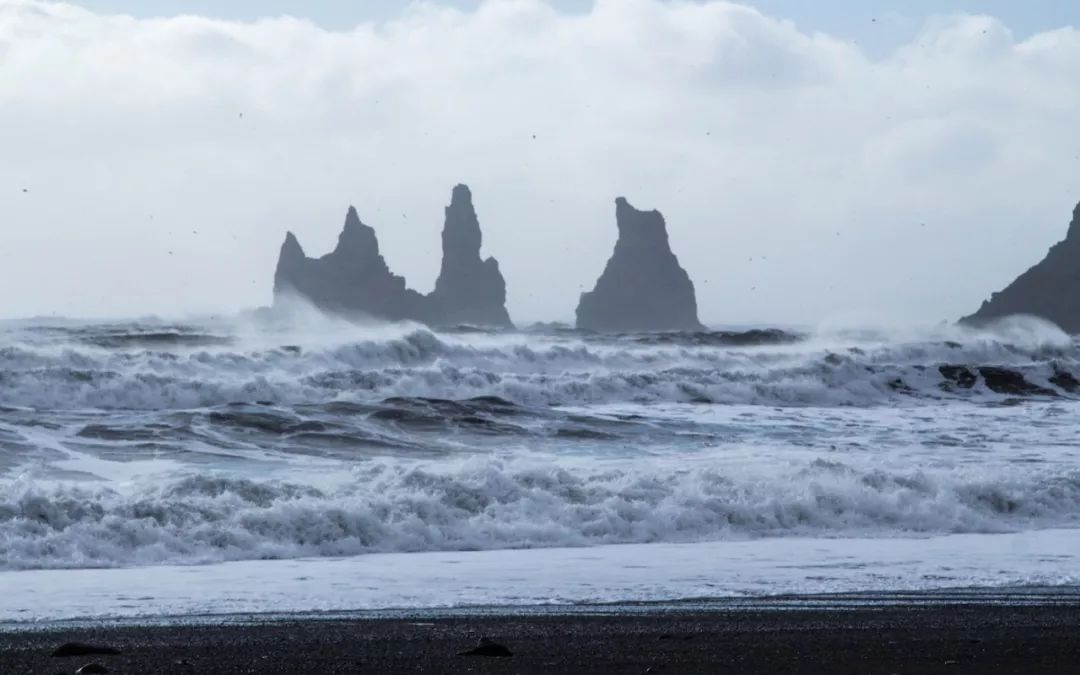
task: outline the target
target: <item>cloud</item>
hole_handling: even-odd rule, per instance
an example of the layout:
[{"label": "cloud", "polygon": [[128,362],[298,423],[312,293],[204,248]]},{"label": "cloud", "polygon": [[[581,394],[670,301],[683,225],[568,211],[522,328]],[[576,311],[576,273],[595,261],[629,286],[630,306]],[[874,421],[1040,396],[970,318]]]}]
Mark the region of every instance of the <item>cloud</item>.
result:
[{"label": "cloud", "polygon": [[708,322],[812,322],[864,307],[907,320],[925,321],[962,315],[1037,259],[1063,232],[1080,190],[1080,87],[1080,31],[1067,27],[1018,42],[1002,22],[986,16],[933,17],[913,40],[884,59],[872,59],[851,43],[733,3],[600,0],[585,14],[563,14],[538,0],[491,0],[472,13],[421,3],[397,20],[336,32],[288,16],[244,23],[189,16],[152,20],[103,15],[60,3],[16,0],[0,4],[0,124],[5,162],[0,163],[0,275],[4,314],[133,315],[229,310],[268,303],[274,260],[285,230],[294,230],[311,254],[331,249],[350,202],[375,227],[391,267],[425,292],[437,274],[442,208],[457,181],[473,186],[488,253],[497,256],[508,279],[511,314],[520,319],[569,319],[579,293],[593,284],[614,244],[613,197],[665,212],[676,252],[697,282],[701,314]]}]

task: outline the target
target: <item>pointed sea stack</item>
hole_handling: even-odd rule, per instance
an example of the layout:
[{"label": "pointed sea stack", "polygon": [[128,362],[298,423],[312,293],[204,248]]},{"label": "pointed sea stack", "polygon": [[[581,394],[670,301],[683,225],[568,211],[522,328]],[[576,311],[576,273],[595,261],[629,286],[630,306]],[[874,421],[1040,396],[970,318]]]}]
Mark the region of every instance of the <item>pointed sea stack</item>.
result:
[{"label": "pointed sea stack", "polygon": [[407,288],[404,278],[393,274],[381,255],[374,230],[361,222],[355,208],[350,207],[335,251],[318,259],[308,258],[294,235],[289,232],[281,248],[274,283],[275,302],[293,294],[302,296],[323,310],[347,316],[364,316],[390,320],[414,320],[439,328],[465,324],[484,327],[513,328],[505,306],[506,286],[495,258],[480,259],[482,237],[469,189],[462,184],[454,188],[442,235],[443,245],[442,267],[434,292],[425,296]]},{"label": "pointed sea stack", "polygon": [[434,314],[433,320],[440,325],[468,325],[507,328],[513,327],[505,305],[506,297],[506,286],[497,261],[492,257],[483,260],[480,255],[482,235],[469,187],[458,184],[453,190],[451,202],[445,210],[445,221],[442,237],[443,255],[441,269],[434,290],[429,296]]},{"label": "pointed sea stack", "polygon": [[392,273],[381,255],[374,230],[361,222],[355,208],[349,207],[344,227],[334,251],[318,259],[308,258],[294,235],[289,232],[282,246],[275,276],[274,291],[276,299],[292,293],[299,294],[325,310],[349,316],[367,316],[395,320],[407,319],[425,321],[429,313],[424,296],[407,288],[403,278]]},{"label": "pointed sea stack", "polygon": [[696,297],[693,283],[670,248],[665,221],[658,211],[639,211],[630,205],[624,197],[616,199],[616,215],[619,234],[615,249],[593,291],[582,294],[577,310],[577,325],[578,329],[611,332],[654,331],[691,331],[704,329],[697,317]]},{"label": "pointed sea stack", "polygon": [[1033,315],[1053,322],[1070,334],[1080,334],[1080,203],[1073,211],[1073,218],[1065,239],[1052,247],[1046,257],[1039,263],[1025,272],[1003,290],[994,294],[972,315],[961,319],[962,323],[977,325],[996,319],[1018,314]]}]

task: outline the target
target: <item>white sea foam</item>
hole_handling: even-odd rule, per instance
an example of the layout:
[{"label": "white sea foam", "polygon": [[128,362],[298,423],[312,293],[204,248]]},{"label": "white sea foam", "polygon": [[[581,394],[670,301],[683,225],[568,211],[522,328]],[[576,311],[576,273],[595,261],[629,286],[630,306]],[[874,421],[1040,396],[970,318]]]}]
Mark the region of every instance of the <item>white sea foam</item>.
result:
[{"label": "white sea foam", "polygon": [[[1024,586],[1035,601],[1075,602],[1080,566],[1080,537],[1068,529],[1009,534],[955,535],[922,538],[853,540],[820,538],[769,539],[734,542],[600,546],[592,548],[370,555],[347,558],[242,561],[197,567],[164,566],[117,569],[0,571],[0,588],[4,589],[0,620],[25,627],[39,621],[70,619],[176,617],[186,623],[201,615],[214,622],[222,614],[318,612],[352,612],[368,610],[548,605],[650,601],[757,598],[759,604],[766,596],[876,591],[926,591],[938,589],[998,589],[1012,603],[1024,602]],[[927,602],[952,602],[973,597],[992,600],[1000,594],[963,592],[925,597]],[[835,599],[840,603],[859,602],[851,596]],[[628,611],[606,605],[598,611]]]},{"label": "white sea foam", "polygon": [[[565,332],[435,332],[413,325],[358,326],[304,313],[179,325],[157,320],[110,326],[67,321],[0,325],[0,571],[5,581],[24,573],[35,584],[71,569],[206,564],[228,577],[229,561],[263,575],[265,558],[326,571],[343,555],[356,570],[371,556],[454,555],[477,549],[494,565],[512,550],[521,570],[534,561],[576,559],[565,547],[596,550],[623,544],[642,547],[640,558],[660,560],[677,549],[694,558],[694,585],[710,584],[710,557],[742,542],[761,554],[753,562],[796,571],[772,580],[775,591],[818,588],[804,560],[778,558],[802,536],[821,541],[898,541],[897,552],[917,549],[910,539],[954,534],[1025,533],[1080,526],[1080,476],[1075,431],[1080,415],[1080,349],[1071,338],[1038,321],[1022,320],[981,332],[944,326],[922,331],[869,329],[835,322],[788,341],[778,334],[702,334],[605,337]],[[603,576],[594,574],[566,599],[606,600],[681,597],[690,587],[654,571],[647,589],[642,577],[594,593],[587,588]],[[922,587],[921,571],[898,553],[870,573],[843,581],[848,591],[877,578],[888,587]],[[999,573],[1009,558],[993,548],[957,580],[1012,583],[1021,577]],[[369,598],[357,589],[352,606],[454,602],[443,595]],[[1029,560],[1034,578],[1061,582],[1062,561]],[[493,587],[476,601],[513,599],[514,588]],[[303,588],[279,606],[302,610]],[[757,589],[749,575],[732,588]],[[277,600],[261,598],[252,608],[272,608]],[[160,612],[189,606],[181,597]],[[134,612],[159,611],[138,600]],[[195,611],[223,610],[209,600]],[[943,558],[929,574],[942,579]]]},{"label": "white sea foam", "polygon": [[[61,340],[21,339],[0,348],[0,405],[55,409],[106,408],[146,409],[210,407],[238,401],[264,401],[285,404],[334,400],[374,400],[395,396],[421,396],[454,399],[493,394],[526,405],[572,405],[626,402],[699,402],[780,405],[873,405],[912,397],[993,397],[976,369],[998,366],[1013,370],[1032,385],[1057,394],[1069,394],[1053,381],[1063,373],[1080,378],[1080,346],[1039,324],[1021,322],[992,333],[947,329],[911,342],[885,341],[879,333],[826,329],[799,343],[756,347],[642,342],[629,338],[607,340],[522,334],[490,335],[442,335],[414,326],[353,327],[323,337],[307,332],[227,333],[220,344],[200,344],[199,335],[179,334],[176,345],[157,346],[133,339],[126,349],[75,340],[70,332]],[[954,386],[938,367],[942,365],[971,366],[976,380],[972,388]]]},{"label": "white sea foam", "polygon": [[777,467],[769,471],[718,465],[707,457],[654,459],[630,464],[603,460],[477,457],[437,462],[373,461],[355,467],[352,479],[338,488],[319,490],[307,485],[201,475],[124,487],[40,483],[26,478],[0,484],[0,566],[7,569],[110,566],[398,552],[585,546],[621,543],[677,542],[803,535],[847,537],[973,532],[1000,532],[1080,524],[1080,473],[1058,469],[977,471],[970,468],[893,471],[821,461]]}]

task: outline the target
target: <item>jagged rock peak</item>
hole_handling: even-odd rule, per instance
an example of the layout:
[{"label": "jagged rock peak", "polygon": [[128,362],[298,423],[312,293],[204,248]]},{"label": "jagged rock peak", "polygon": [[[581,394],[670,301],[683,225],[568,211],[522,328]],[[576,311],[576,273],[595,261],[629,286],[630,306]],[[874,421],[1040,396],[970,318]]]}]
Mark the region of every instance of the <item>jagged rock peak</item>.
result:
[{"label": "jagged rock peak", "polygon": [[434,290],[429,297],[432,302],[435,319],[439,324],[450,325],[466,324],[501,327],[513,327],[505,306],[506,286],[495,258],[482,259],[480,253],[482,242],[482,234],[469,187],[460,183],[453,190],[450,204],[446,207],[442,240],[443,254],[440,272]]},{"label": "jagged rock peak", "polygon": [[1080,203],[1079,201],[1074,209],[1071,223],[1067,233],[1067,240],[1080,241]]},{"label": "jagged rock peak", "polygon": [[1080,203],[1073,211],[1072,219],[1065,239],[1051,247],[1043,260],[1022,274],[1000,292],[993,293],[990,299],[984,302],[977,312],[961,319],[961,323],[979,324],[1013,315],[1032,315],[1051,321],[1067,332],[1080,335]]},{"label": "jagged rock peak", "polygon": [[473,203],[470,189],[465,184],[459,184],[453,188],[450,205],[445,208],[445,220],[442,234],[444,255],[458,256],[479,257],[482,241],[482,233]]},{"label": "jagged rock peak", "polygon": [[303,249],[295,235],[291,231],[287,233],[281,249],[281,259],[297,258],[301,259],[305,257]]},{"label": "jagged rock peak", "polygon": [[392,273],[381,255],[374,230],[361,222],[355,208],[349,208],[335,251],[316,259],[308,258],[294,236],[289,232],[283,244],[275,275],[275,303],[295,295],[301,296],[324,310],[346,315],[398,320],[406,319],[427,321],[429,314],[425,298],[407,287],[403,278]]},{"label": "jagged rock peak", "polygon": [[612,332],[643,331],[701,330],[702,326],[697,317],[696,296],[692,281],[671,250],[664,218],[659,211],[641,211],[635,208],[623,196],[615,199],[618,236],[613,252],[593,291],[582,294],[577,310],[577,325],[579,329]]},{"label": "jagged rock peak", "polygon": [[350,206],[347,212],[344,226],[339,238],[335,252],[344,254],[362,252],[367,256],[379,254],[379,246],[376,234],[373,228],[364,224],[361,220],[355,207]]},{"label": "jagged rock peak", "polygon": [[665,220],[660,212],[656,210],[645,211],[639,210],[632,206],[625,197],[617,197],[616,202],[616,218],[619,235],[616,245],[629,246],[652,247],[660,247],[670,250]]},{"label": "jagged rock peak", "polygon": [[336,249],[318,259],[307,258],[295,235],[288,233],[282,246],[275,276],[275,302],[298,294],[319,307],[336,313],[394,320],[407,319],[438,326],[472,325],[498,327],[512,327],[505,305],[505,282],[493,257],[482,261],[480,254],[482,238],[470,191],[465,185],[454,187],[442,235],[443,247],[442,268],[434,291],[426,297],[408,288],[403,278],[392,273],[381,255],[375,230],[363,223],[354,207],[349,207]]}]

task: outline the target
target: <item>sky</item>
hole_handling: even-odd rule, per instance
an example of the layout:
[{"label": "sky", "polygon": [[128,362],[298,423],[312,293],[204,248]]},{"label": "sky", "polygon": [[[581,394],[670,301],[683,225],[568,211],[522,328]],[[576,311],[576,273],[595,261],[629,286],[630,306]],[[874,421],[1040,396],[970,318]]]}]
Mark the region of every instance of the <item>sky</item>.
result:
[{"label": "sky", "polygon": [[818,324],[851,319],[930,323],[963,315],[1039,259],[1064,235],[1080,188],[1080,3],[1061,1],[686,2],[653,0],[465,0],[438,2],[91,0],[70,4],[28,0],[0,0],[0,288],[0,316],[110,317],[232,312],[269,303],[278,248],[290,229],[313,256],[332,249],[350,203],[376,231],[389,266],[422,293],[431,289],[438,270],[442,212],[455,183],[470,184],[484,233],[484,253],[498,258],[507,281],[510,314],[520,322],[572,319],[578,295],[591,287],[613,249],[615,196],[664,213],[675,253],[696,282],[700,315],[708,324]]}]

